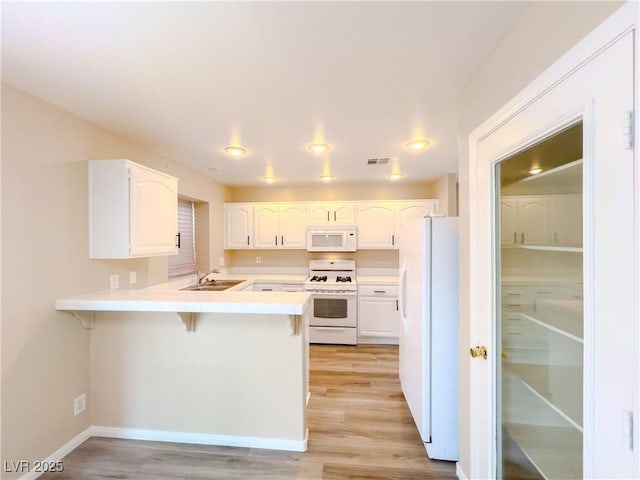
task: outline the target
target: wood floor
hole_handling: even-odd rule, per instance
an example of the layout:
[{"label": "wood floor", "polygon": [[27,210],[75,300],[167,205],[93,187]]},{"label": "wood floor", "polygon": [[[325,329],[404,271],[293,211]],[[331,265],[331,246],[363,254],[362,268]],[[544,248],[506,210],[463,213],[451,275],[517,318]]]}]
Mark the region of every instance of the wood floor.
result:
[{"label": "wood floor", "polygon": [[398,376],[398,346],[334,346],[312,345],[310,356],[310,381],[311,397],[308,409],[309,443],[307,453],[264,450],[99,438],[90,439],[64,458],[64,472],[44,475],[42,479],[91,479],[196,480],[200,479],[331,480],[410,480],[455,479],[455,464],[451,462],[431,461],[427,456],[401,391]]}]

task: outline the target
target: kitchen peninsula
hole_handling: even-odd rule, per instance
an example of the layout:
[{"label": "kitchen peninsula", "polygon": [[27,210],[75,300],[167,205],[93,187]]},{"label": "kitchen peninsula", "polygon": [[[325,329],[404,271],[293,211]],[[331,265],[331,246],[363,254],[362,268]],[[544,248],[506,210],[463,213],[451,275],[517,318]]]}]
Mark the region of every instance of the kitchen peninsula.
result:
[{"label": "kitchen peninsula", "polygon": [[308,330],[309,294],[302,292],[264,292],[240,291],[244,285],[222,292],[182,291],[181,284],[170,283],[138,290],[112,290],[56,301],[56,309],[71,312],[90,333],[90,348],[92,388],[87,397],[87,406],[92,419],[91,435],[100,436],[303,451],[307,445],[305,410],[308,393]]}]

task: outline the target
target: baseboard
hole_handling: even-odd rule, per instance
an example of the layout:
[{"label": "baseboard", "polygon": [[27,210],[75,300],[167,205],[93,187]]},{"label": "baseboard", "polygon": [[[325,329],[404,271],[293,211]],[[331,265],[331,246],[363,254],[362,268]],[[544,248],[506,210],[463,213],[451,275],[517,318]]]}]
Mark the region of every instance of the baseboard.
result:
[{"label": "baseboard", "polygon": [[456,474],[459,480],[467,480],[467,477],[462,468],[460,464],[460,462],[456,462]]},{"label": "baseboard", "polygon": [[370,344],[377,345],[375,344],[388,345],[398,345],[400,340],[396,337],[379,337],[363,336],[357,338],[358,344]]},{"label": "baseboard", "polygon": [[303,440],[296,440],[271,438],[221,435],[198,433],[135,429],[98,426],[92,426],[91,431],[91,436],[139,440],[157,441],[211,445],[280,450],[303,452],[307,450],[308,438],[308,431]]},{"label": "baseboard", "polygon": [[[53,453],[42,462],[44,465],[57,462],[74,450],[92,436],[92,427],[89,427]],[[46,472],[29,472],[19,479],[21,480],[31,480],[37,478]]]}]

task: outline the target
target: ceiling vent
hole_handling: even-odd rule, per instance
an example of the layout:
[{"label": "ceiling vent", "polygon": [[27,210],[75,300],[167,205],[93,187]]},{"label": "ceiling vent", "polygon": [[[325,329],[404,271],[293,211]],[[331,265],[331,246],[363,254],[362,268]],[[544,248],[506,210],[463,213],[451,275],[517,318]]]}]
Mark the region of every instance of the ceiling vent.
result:
[{"label": "ceiling vent", "polygon": [[383,158],[371,158],[367,160],[367,164],[370,165],[387,165],[390,159],[389,157],[385,157]]}]

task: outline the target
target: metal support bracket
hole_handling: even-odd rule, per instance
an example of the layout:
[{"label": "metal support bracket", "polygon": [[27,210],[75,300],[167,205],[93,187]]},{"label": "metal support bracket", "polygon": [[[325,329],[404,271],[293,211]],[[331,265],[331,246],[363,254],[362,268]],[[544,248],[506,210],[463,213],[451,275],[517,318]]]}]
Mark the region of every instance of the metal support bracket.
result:
[{"label": "metal support bracket", "polygon": [[76,311],[68,311],[72,316],[77,319],[81,326],[87,329],[93,329],[95,322],[95,312],[91,311],[84,311],[80,312]]},{"label": "metal support bracket", "polygon": [[187,332],[196,332],[196,327],[197,313],[193,312],[177,312],[181,319],[184,324],[185,324]]},{"label": "metal support bracket", "polygon": [[300,329],[301,315],[289,315],[289,332],[290,336],[296,336],[300,334]]}]

